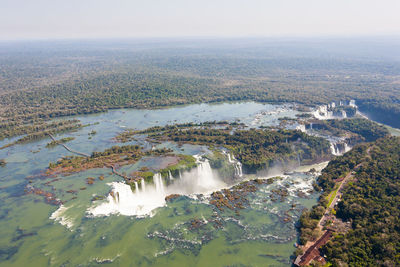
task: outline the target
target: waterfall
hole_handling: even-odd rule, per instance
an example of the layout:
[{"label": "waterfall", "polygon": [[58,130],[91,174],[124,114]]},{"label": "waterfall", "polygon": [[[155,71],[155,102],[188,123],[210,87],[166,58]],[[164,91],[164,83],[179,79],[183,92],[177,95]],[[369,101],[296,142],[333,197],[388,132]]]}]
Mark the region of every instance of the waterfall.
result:
[{"label": "waterfall", "polygon": [[154,185],[155,183],[156,191],[159,193],[165,193],[164,186],[161,174],[160,173],[156,173],[155,175],[154,173],[153,179]]},{"label": "waterfall", "polygon": [[234,175],[238,177],[242,177],[243,175],[242,166],[241,162],[235,159],[234,155],[230,155],[232,154],[225,152],[223,149],[222,153],[227,155],[228,161],[229,163],[233,165],[234,169]]},{"label": "waterfall", "polygon": [[168,177],[169,181],[170,181],[174,180],[173,175],[172,177],[171,171],[168,171]]},{"label": "waterfall", "polygon": [[350,100],[349,105],[349,106],[354,107],[356,107],[355,100]]},{"label": "waterfall", "polygon": [[347,118],[347,114],[345,110],[340,111],[342,112],[342,116],[343,118]]},{"label": "waterfall", "polygon": [[351,150],[351,148],[345,141],[344,146],[344,153],[345,153]]},{"label": "waterfall", "polygon": [[135,180],[134,185],[135,183],[135,191],[137,194],[141,192],[139,192],[139,187],[137,182]]},{"label": "waterfall", "polygon": [[180,171],[179,169],[179,179],[182,179],[181,169]]},{"label": "waterfall", "polygon": [[301,163],[299,153],[297,153],[297,155],[298,165],[301,166]]},{"label": "waterfall", "polygon": [[228,158],[228,162],[232,164],[235,162],[233,161],[231,156],[230,153],[227,153]]},{"label": "waterfall", "polygon": [[328,105],[321,105],[313,113],[316,118],[319,119],[323,120],[324,119],[328,119],[332,118],[333,114],[333,112],[328,110]]},{"label": "waterfall", "polygon": [[337,145],[335,143],[331,142],[330,144],[331,152],[332,154],[337,156],[337,155],[341,154],[337,152],[338,148],[337,150]]},{"label": "waterfall", "polygon": [[304,124],[303,124],[296,126],[296,129],[301,131],[302,132],[306,132],[306,128]]},{"label": "waterfall", "polygon": [[198,185],[202,185],[204,187],[210,187],[214,186],[215,182],[214,176],[210,165],[208,160],[204,160],[206,161],[200,163],[197,167],[197,183]]},{"label": "waterfall", "polygon": [[314,129],[313,128],[313,123],[310,123],[310,130]]},{"label": "waterfall", "polygon": [[145,180],[142,178],[141,180],[142,192],[145,193],[146,191],[145,184]]},{"label": "waterfall", "polygon": [[242,166],[241,162],[238,161],[237,163],[238,169],[238,176],[241,177],[243,176]]},{"label": "waterfall", "polygon": [[[180,173],[180,179],[174,179],[170,184],[165,185],[162,177],[160,173],[154,174],[153,179],[154,184],[146,185],[144,179],[141,179],[141,191],[139,191],[139,186],[137,182],[134,183],[135,189],[131,188],[131,186],[121,182],[115,182],[107,184],[112,187],[112,191],[108,196],[106,201],[95,202],[94,206],[88,209],[89,214],[96,216],[115,214],[120,214],[130,216],[144,216],[153,215],[155,209],[166,205],[165,197],[171,194],[177,194],[191,196],[194,194],[208,194],[226,187],[227,185],[219,179],[213,172],[208,160],[197,156],[196,159],[197,167],[191,170]],[[242,174],[240,163],[236,163],[238,175]]]}]

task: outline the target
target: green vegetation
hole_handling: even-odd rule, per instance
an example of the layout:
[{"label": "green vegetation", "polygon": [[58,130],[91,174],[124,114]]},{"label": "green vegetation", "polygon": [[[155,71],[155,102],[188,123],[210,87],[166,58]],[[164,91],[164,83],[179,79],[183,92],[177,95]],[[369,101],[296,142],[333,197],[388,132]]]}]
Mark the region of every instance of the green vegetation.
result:
[{"label": "green vegetation", "polygon": [[301,235],[300,240],[302,244],[317,237],[319,233],[316,229],[317,224],[329,203],[328,195],[333,196],[332,191],[335,187],[335,182],[357,167],[354,176],[354,180],[343,187],[342,198],[335,210],[336,217],[351,223],[351,229],[347,232],[336,232],[334,236],[322,249],[328,260],[332,266],[398,266],[400,262],[400,210],[400,161],[400,138],[387,136],[372,143],[359,145],[349,152],[332,160],[319,178],[315,189],[324,189],[319,202],[311,211],[304,211],[300,219],[301,229]]},{"label": "green vegetation", "polygon": [[[40,44],[50,49],[24,49],[18,47],[3,45],[0,59],[0,139],[34,132],[30,128],[44,123],[55,117],[102,112],[117,108],[149,108],[194,103],[251,100],[272,103],[293,102],[307,106],[325,104],[335,101],[355,99],[362,110],[375,116],[378,120],[400,128],[400,97],[398,93],[398,83],[400,66],[398,62],[389,60],[377,61],[355,56],[346,56],[346,59],[334,53],[327,58],[319,55],[326,53],[303,53],[315,49],[321,51],[332,45],[328,42],[316,49],[316,44],[311,45],[299,42],[296,47],[291,43],[279,43],[280,52],[276,53],[276,44],[265,43],[254,46],[236,46],[233,42],[234,49],[218,49],[218,54],[211,43],[200,48],[196,45],[182,49],[173,44],[162,44],[171,48],[159,50],[157,46],[146,44],[146,49],[137,44],[126,45],[121,43],[103,44],[92,50],[77,43],[71,43],[71,50],[46,43]],[[345,110],[350,114],[353,110]]]},{"label": "green vegetation", "polygon": [[351,118],[353,119],[333,120],[327,120],[321,123],[325,123],[332,132],[336,132],[332,128],[349,131],[353,133],[357,134],[361,136],[363,141],[370,142],[389,135],[389,132],[387,128],[372,121],[362,118]]},{"label": "green vegetation", "polygon": [[[281,162],[300,161],[304,163],[309,163],[330,158],[330,147],[328,142],[324,139],[307,135],[299,131],[280,130],[276,131],[261,129],[240,130],[233,127],[233,125],[215,123],[213,124],[204,124],[200,127],[197,123],[193,126],[189,124],[167,126],[163,127],[154,127],[141,131],[132,132],[138,134],[148,134],[148,139],[159,142],[164,140],[173,141],[179,143],[189,143],[199,145],[205,145],[216,148],[220,147],[224,147],[231,151],[234,155],[240,161],[247,172],[254,172],[261,169],[267,168],[277,161]],[[218,126],[216,129],[211,126]]]},{"label": "green vegetation", "polygon": [[64,173],[77,172],[89,169],[96,168],[102,168],[114,164],[118,164],[122,165],[136,162],[139,159],[145,154],[139,146],[135,145],[130,145],[126,146],[114,146],[102,152],[93,152],[90,157],[75,156],[65,157],[55,163],[49,163],[49,168],[47,172],[48,174],[55,173]]},{"label": "green vegetation", "polygon": [[337,217],[351,222],[352,229],[345,234],[339,233],[325,247],[323,251],[333,266],[343,266],[344,262],[351,266],[400,266],[400,179],[400,138],[388,137],[377,141],[370,152],[370,156],[360,168],[355,175],[356,180],[344,189],[342,199],[337,208]]},{"label": "green vegetation", "polygon": [[66,143],[75,139],[74,137],[67,137],[63,138],[59,140],[49,142],[46,146],[47,148],[51,148],[57,146],[57,145]]},{"label": "green vegetation", "polygon": [[300,239],[300,243],[304,245],[307,241],[314,240],[320,235],[316,228],[319,221],[322,217],[330,203],[331,199],[329,196],[334,196],[333,192],[336,184],[335,180],[343,177],[355,168],[359,164],[365,160],[367,154],[366,152],[368,147],[367,144],[360,144],[342,156],[337,157],[330,161],[327,167],[323,169],[321,175],[318,177],[317,182],[314,186],[317,191],[324,190],[319,199],[319,203],[313,207],[310,211],[304,210],[300,218],[300,230],[301,234]]},{"label": "green vegetation", "polygon": [[0,138],[0,140],[9,137],[13,137],[11,136],[15,135],[27,134],[13,142],[6,145],[0,148],[1,149],[17,144],[20,144],[29,142],[34,141],[48,137],[48,134],[62,133],[64,132],[76,130],[84,126],[77,120],[62,120],[64,121],[59,121],[47,123],[43,123],[30,125],[24,125],[20,126],[16,125],[9,127],[4,127],[5,131],[3,133],[0,129],[0,134],[3,134],[3,138]]},{"label": "green vegetation", "polygon": [[166,168],[159,171],[161,173],[162,177],[167,177],[170,171],[173,176],[178,176],[180,171],[185,170],[189,170],[197,166],[196,161],[196,160],[193,156],[187,155],[178,155],[179,159],[180,159],[178,163],[174,165],[169,166]]}]

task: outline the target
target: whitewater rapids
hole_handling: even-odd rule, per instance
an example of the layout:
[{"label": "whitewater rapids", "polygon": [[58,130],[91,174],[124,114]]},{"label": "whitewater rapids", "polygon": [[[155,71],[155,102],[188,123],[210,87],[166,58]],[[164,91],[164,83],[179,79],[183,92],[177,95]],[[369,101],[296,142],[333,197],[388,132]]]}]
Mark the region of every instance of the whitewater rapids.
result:
[{"label": "whitewater rapids", "polygon": [[200,157],[197,157],[198,166],[190,171],[186,172],[180,173],[180,178],[174,179],[170,173],[168,178],[172,184],[166,186],[163,179],[158,172],[154,175],[152,184],[146,184],[143,179],[139,185],[135,183],[136,190],[132,191],[130,186],[121,182],[114,182],[109,184],[112,188],[112,194],[109,194],[106,201],[94,207],[89,208],[87,212],[93,216],[107,216],[113,214],[119,214],[127,216],[136,216],[141,217],[154,215],[155,210],[166,205],[165,197],[172,194],[177,194],[191,196],[198,194],[208,194],[226,187],[227,185],[223,182],[213,173],[208,160],[201,160]]}]

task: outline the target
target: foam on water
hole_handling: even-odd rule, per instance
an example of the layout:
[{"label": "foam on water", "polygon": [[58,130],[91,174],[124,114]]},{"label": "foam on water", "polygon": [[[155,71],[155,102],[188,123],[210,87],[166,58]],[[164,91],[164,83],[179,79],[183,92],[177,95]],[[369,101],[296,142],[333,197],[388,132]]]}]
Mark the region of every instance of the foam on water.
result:
[{"label": "foam on water", "polygon": [[71,229],[74,225],[74,221],[66,216],[65,213],[69,208],[68,208],[63,205],[61,205],[57,210],[53,212],[49,218],[58,222],[62,225],[68,227],[66,228]]},{"label": "foam on water", "polygon": [[198,194],[209,194],[226,186],[213,172],[207,159],[203,160],[199,157],[196,157],[198,165],[197,167],[188,172],[183,172],[180,179],[171,179],[172,184],[165,186],[161,173],[156,173],[153,178],[153,184],[149,184],[145,185],[144,180],[141,180],[141,186],[142,190],[139,190],[139,186],[135,181],[135,186],[136,190],[133,192],[130,186],[124,183],[118,182],[114,182],[109,184],[112,188],[112,193],[107,197],[107,201],[88,209],[88,213],[95,216],[106,216],[112,214],[119,214],[129,216],[150,216],[154,215],[154,210],[158,208],[166,205],[165,197],[171,194],[177,194],[191,196]]}]

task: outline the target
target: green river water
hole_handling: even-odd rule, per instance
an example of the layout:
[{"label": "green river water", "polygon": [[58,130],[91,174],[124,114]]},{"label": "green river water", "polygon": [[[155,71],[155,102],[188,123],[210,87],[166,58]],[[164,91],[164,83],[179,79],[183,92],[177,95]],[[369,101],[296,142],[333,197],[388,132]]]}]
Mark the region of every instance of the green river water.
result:
[{"label": "green river water", "polygon": [[[261,185],[256,193],[249,195],[250,205],[237,216],[231,211],[221,212],[222,227],[216,228],[212,222],[216,215],[207,201],[207,196],[183,196],[153,211],[152,216],[139,217],[114,214],[95,216],[88,211],[92,208],[102,204],[106,200],[92,201],[93,196],[107,196],[111,188],[110,183],[123,180],[111,174],[109,169],[94,169],[71,175],[56,177],[60,179],[46,185],[52,178],[37,175],[46,170],[49,162],[54,162],[61,157],[72,154],[60,146],[49,149],[44,146],[51,140],[47,139],[36,142],[14,146],[0,151],[0,158],[6,159],[7,165],[0,170],[0,266],[95,266],[99,265],[114,266],[290,266],[295,243],[298,237],[295,225],[304,207],[309,208],[317,202],[318,193],[308,193],[316,177],[298,171],[268,185]],[[127,128],[144,129],[152,126],[188,122],[195,122],[219,120],[240,121],[251,127],[279,124],[278,117],[294,117],[296,113],[290,106],[276,106],[253,103],[226,103],[217,105],[202,104],[156,110],[115,110],[101,114],[76,117],[86,124],[93,124],[72,133],[61,134],[56,137],[76,137],[68,145],[73,149],[87,153],[101,151],[114,145],[112,137]],[[47,204],[42,197],[24,192],[31,186],[55,193],[64,204],[60,206]],[[170,147],[181,153],[193,155],[207,153],[207,148],[186,145],[181,148],[169,143],[160,145]],[[287,188],[290,195],[281,201],[271,201],[271,189]],[[200,219],[204,225],[198,229],[191,229],[189,222],[193,219]],[[86,177],[99,177],[101,174],[106,178],[102,181],[96,179],[93,185],[86,185]],[[98,132],[90,140],[88,133],[93,130]],[[1,146],[13,140],[2,140]],[[68,190],[77,190],[76,194],[67,193]],[[132,170],[138,166],[127,166]],[[298,197],[300,191],[306,194]]]}]

